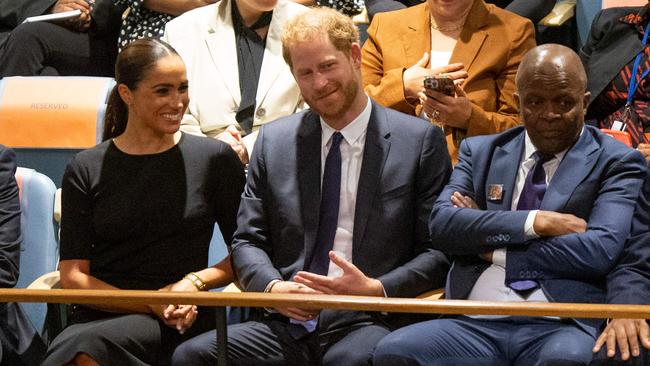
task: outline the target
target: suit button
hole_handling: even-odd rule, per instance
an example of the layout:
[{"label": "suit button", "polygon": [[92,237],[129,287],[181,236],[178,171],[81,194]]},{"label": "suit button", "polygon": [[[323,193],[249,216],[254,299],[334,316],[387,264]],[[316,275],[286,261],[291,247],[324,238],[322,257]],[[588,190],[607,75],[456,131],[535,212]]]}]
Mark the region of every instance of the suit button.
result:
[{"label": "suit button", "polygon": [[259,107],[261,108],[258,108],[256,112],[256,116],[260,118],[264,117],[266,113],[265,109],[263,107]]},{"label": "suit button", "polygon": [[488,243],[491,243],[493,240],[492,236],[488,236],[486,239],[487,244]]},{"label": "suit button", "polygon": [[511,240],[510,239],[510,235],[509,234],[505,234],[504,239],[507,241]]},{"label": "suit button", "polygon": [[524,271],[520,271],[519,275],[520,277],[524,277],[525,276],[525,272]]},{"label": "suit button", "polygon": [[537,272],[539,271],[533,271],[532,274],[533,278],[537,278],[539,273]]}]

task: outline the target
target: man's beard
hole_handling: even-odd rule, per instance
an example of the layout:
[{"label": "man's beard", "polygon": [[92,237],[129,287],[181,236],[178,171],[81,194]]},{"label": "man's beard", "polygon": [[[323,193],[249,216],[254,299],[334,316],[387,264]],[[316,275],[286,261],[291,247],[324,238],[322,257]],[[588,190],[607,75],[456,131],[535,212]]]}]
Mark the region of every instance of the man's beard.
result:
[{"label": "man's beard", "polygon": [[343,102],[339,105],[330,105],[319,108],[316,104],[309,100],[306,101],[310,108],[325,120],[336,120],[342,117],[351,107],[358,94],[358,80],[351,79],[342,87],[337,88],[343,92]]}]

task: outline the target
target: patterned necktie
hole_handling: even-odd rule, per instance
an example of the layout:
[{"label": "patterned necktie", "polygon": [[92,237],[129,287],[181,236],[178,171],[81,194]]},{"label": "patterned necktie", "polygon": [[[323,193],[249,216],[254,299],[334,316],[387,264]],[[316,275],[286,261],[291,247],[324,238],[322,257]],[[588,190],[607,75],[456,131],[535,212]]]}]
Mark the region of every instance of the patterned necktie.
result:
[{"label": "patterned necktie", "polygon": [[[539,209],[547,188],[546,180],[546,176],[543,165],[554,157],[555,155],[545,154],[538,151],[534,153],[535,164],[528,173],[526,177],[524,186],[521,192],[517,206],[517,210],[534,210]],[[524,280],[520,281],[516,281],[506,284],[512,289],[518,291],[529,291],[537,288],[539,284],[535,281],[529,280]]]},{"label": "patterned necktie", "polygon": [[[338,223],[338,218],[340,199],[341,171],[341,159],[340,144],[343,137],[340,132],[335,132],[332,136],[330,149],[326,158],[322,181],[320,212],[318,229],[313,253],[310,260],[305,258],[304,270],[321,275],[327,275],[329,267],[329,253],[332,249]],[[292,325],[287,329],[294,339],[299,339],[314,331],[318,322],[318,318],[302,322],[291,319],[290,322]]]}]

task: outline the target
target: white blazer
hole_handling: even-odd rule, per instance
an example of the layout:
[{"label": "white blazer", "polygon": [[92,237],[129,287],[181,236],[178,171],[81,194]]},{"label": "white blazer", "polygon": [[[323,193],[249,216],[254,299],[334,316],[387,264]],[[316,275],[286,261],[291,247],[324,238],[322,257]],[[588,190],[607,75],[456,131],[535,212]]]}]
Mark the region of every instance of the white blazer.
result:
[{"label": "white blazer", "polygon": [[[181,128],[184,132],[214,137],[231,125],[239,126],[235,118],[241,99],[238,70],[238,62],[231,10],[232,0],[223,0],[219,2],[189,11],[167,23],[163,39],[174,47],[185,62],[188,74],[190,103],[182,122]],[[257,130],[261,125],[287,115],[293,114],[304,105],[299,89],[282,55],[281,33],[285,22],[307,8],[288,0],[278,0],[267,35],[265,48],[256,97],[256,110],[254,115],[253,130]]]}]

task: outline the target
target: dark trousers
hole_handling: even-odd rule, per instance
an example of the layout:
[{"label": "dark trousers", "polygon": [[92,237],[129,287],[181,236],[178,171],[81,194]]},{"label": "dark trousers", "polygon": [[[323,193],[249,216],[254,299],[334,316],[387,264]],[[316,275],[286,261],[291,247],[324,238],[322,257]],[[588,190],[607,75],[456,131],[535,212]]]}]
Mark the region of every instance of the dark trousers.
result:
[{"label": "dark trousers", "polygon": [[470,366],[484,365],[488,366],[507,365],[527,366],[540,365],[568,366],[573,365],[588,365],[592,357],[591,350],[595,340],[595,334],[590,334],[573,323],[541,318],[510,317],[499,319],[477,319],[466,317],[453,319],[441,319],[418,323],[397,330],[384,338],[377,346],[374,357],[375,366],[390,365],[439,365],[443,366],[465,365]]},{"label": "dark trousers", "polygon": [[109,38],[96,38],[93,33],[84,33],[76,32],[55,24],[46,22],[21,24],[12,31],[6,41],[0,48],[0,77],[11,76],[36,76],[41,75],[56,76],[60,75],[99,76],[113,76],[115,59],[117,51],[116,41]]},{"label": "dark trousers", "polygon": [[[234,365],[327,365],[335,366],[354,365],[370,365],[375,345],[390,331],[385,324],[369,323],[359,324],[327,333],[319,334],[315,332],[297,340],[289,333],[289,327],[295,326],[284,321],[272,320],[260,320],[232,325],[228,327],[228,346],[229,364]],[[214,365],[217,358],[217,348],[215,331],[211,331],[196,337],[178,346],[172,358],[172,365]]]},{"label": "dark trousers", "polygon": [[39,365],[45,353],[46,347],[40,336],[34,328],[18,303],[0,303],[0,365],[4,366]]}]

